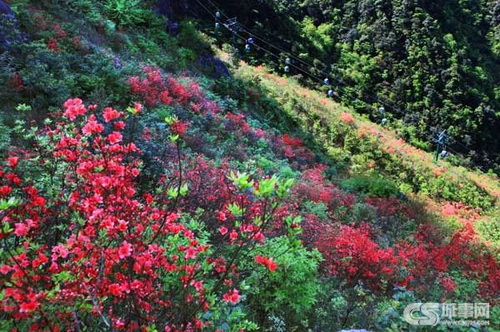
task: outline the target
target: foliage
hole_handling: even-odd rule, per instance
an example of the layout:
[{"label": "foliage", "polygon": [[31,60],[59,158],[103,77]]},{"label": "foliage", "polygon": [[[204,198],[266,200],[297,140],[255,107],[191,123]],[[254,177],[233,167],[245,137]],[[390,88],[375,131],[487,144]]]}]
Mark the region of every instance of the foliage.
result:
[{"label": "foliage", "polygon": [[[203,325],[230,323],[243,327],[246,323],[241,315],[236,315],[226,306],[240,302],[239,284],[246,274],[237,273],[239,262],[248,259],[244,266],[254,265],[251,252],[257,243],[264,243],[266,229],[275,218],[272,211],[257,210],[260,205],[273,206],[276,211],[291,183],[280,184],[275,178],[258,182],[254,198],[245,194],[253,185],[246,174],[228,175],[222,180],[229,189],[224,204],[228,209],[225,226],[219,228],[217,238],[227,244],[215,251],[208,232],[211,216],[199,217],[200,206],[193,212],[181,203],[189,193],[189,174],[183,179],[182,159],[172,160],[178,167],[179,173],[170,174],[171,180],[158,183],[156,191],[139,193],[136,180],[140,174],[139,150],[132,141],[124,142],[125,114],[108,107],[100,114],[94,105],[86,107],[80,99],[71,99],[65,102],[63,117],[56,115],[55,124],[39,131],[33,130],[39,151],[22,160],[16,156],[9,157],[1,172],[2,178],[2,205],[2,240],[4,244],[1,259],[4,289],[2,303],[8,323],[29,328],[85,326],[89,327],[106,326],[118,329],[144,326],[169,330],[200,329]],[[131,112],[135,118],[143,109],[137,104]],[[298,229],[291,227],[289,236],[291,242]],[[30,176],[32,169],[38,169],[38,175]],[[253,278],[268,279],[254,273]],[[290,256],[297,249],[292,246]],[[26,245],[18,247],[20,240]],[[272,266],[271,273],[279,266]]]},{"label": "foliage", "polygon": [[141,8],[141,0],[105,0],[104,7],[109,17],[119,25],[124,27],[131,26],[139,24],[144,23],[146,19],[146,11]]},{"label": "foliage", "polygon": [[396,184],[386,179],[380,178],[382,177],[353,177],[349,179],[342,181],[341,188],[348,191],[352,191],[364,194],[371,197],[387,197],[396,196],[399,194],[399,190]]},{"label": "foliage", "polygon": [[328,232],[327,235],[321,237],[315,245],[323,254],[325,258],[325,262],[323,266],[327,274],[338,276],[352,286],[360,281],[368,288],[376,291],[381,289],[386,282],[392,285],[397,269],[397,261],[392,248],[379,248],[377,244],[370,239],[369,230],[362,227],[357,229],[347,226],[341,226],[336,235],[332,232]]},{"label": "foliage", "polygon": [[[433,145],[433,138],[441,131],[447,129],[450,136],[448,145],[465,157],[473,159],[475,164],[498,171],[500,141],[495,133],[499,125],[498,109],[500,104],[498,89],[498,23],[498,7],[486,1],[467,2],[455,0],[442,3],[405,1],[390,1],[382,2],[345,0],[341,1],[254,1],[242,3],[219,1],[220,7],[225,11],[242,14],[243,24],[257,35],[278,48],[274,49],[265,43],[260,45],[274,52],[279,49],[293,54],[301,59],[293,64],[299,67],[294,74],[301,74],[304,82],[322,90],[321,83],[302,74],[305,72],[319,78],[329,75],[332,87],[344,102],[379,122],[385,117],[394,128],[402,133],[404,138],[423,147]],[[258,58],[277,70],[282,71],[282,61],[257,50]],[[383,104],[386,110],[384,115],[379,114],[378,109]]]},{"label": "foliage", "polygon": [[3,151],[7,150],[10,144],[10,128],[6,126],[3,122],[3,120],[0,116],[0,152]]},{"label": "foliage", "polygon": [[[461,202],[486,209],[491,208],[496,200],[473,180],[448,172],[446,167],[437,167],[422,151],[408,145],[404,140],[392,138],[390,133],[382,133],[379,127],[361,121],[347,122],[337,120],[345,113],[342,109],[332,109],[332,103],[328,103],[319,94],[311,95],[302,89],[299,94],[294,92],[298,87],[292,79],[286,82],[277,82],[281,80],[264,72],[261,68],[253,69],[243,66],[239,69],[239,76],[261,94],[281,100],[283,106],[265,100],[258,100],[255,107],[268,118],[278,122],[287,130],[295,130],[299,127],[306,143],[318,149],[322,149],[328,158],[333,160],[340,169],[348,168],[361,177],[373,177],[375,169],[407,191],[422,192],[435,198]],[[241,96],[240,100],[245,103],[248,96]],[[299,98],[306,95],[310,98]]]},{"label": "foliage", "polygon": [[269,324],[268,317],[278,317],[284,322],[284,326],[289,328],[302,325],[310,316],[310,312],[316,301],[319,288],[317,273],[317,267],[321,256],[316,252],[310,252],[303,248],[293,249],[298,245],[291,243],[288,239],[280,237],[270,240],[265,246],[258,248],[256,252],[271,253],[280,268],[276,272],[266,275],[259,272],[263,267],[251,274],[246,283],[248,290],[247,300],[254,319],[260,326],[264,327]]},{"label": "foliage", "polygon": [[[108,10],[111,2],[69,1],[16,2],[16,15],[31,39],[13,45],[1,56],[2,72],[2,138],[5,142],[0,164],[0,330],[62,330],[269,331],[338,330],[349,328],[396,331],[411,329],[401,318],[405,305],[416,302],[490,302],[494,312],[500,290],[497,248],[479,238],[494,239],[495,230],[484,219],[496,212],[489,209],[498,195],[495,183],[481,175],[450,167],[446,160],[433,165],[430,157],[384,129],[319,94],[270,73],[262,67],[251,68],[233,56],[235,78],[210,49],[211,39],[197,31],[199,22],[180,22],[180,31],[167,30],[164,18],[154,15],[153,1],[133,2],[122,13],[140,10],[143,21],[125,23]],[[372,81],[391,78],[391,72],[379,76],[386,53],[373,54],[382,45],[371,26],[368,3],[359,2],[359,16],[350,16],[338,7],[351,1],[332,4],[314,0],[298,4],[292,1],[232,2],[227,6],[242,7],[259,21],[275,10],[291,19],[267,21],[264,30],[275,31],[285,45],[290,37],[303,59],[313,62],[317,76],[333,62],[342,63],[338,76],[363,87],[363,93],[378,91]],[[410,28],[413,67],[428,65],[423,32]],[[405,89],[410,96],[434,72],[431,65],[422,77],[412,77],[412,87]],[[448,50],[459,48],[461,42],[452,34],[442,37]],[[421,129],[408,128],[407,139],[417,141]],[[448,91],[456,91],[456,71],[452,71]],[[473,71],[486,82],[489,74],[477,66]],[[449,57],[450,65],[460,69],[462,58]],[[345,88],[355,100],[363,97],[357,90]],[[244,57],[255,62],[258,48]],[[357,37],[368,34],[374,44]],[[310,18],[295,16],[306,9]],[[364,22],[351,32],[345,27]],[[359,110],[369,112],[358,100]],[[321,13],[316,8],[334,9]]]},{"label": "foliage", "polygon": [[492,245],[498,246],[500,243],[500,220],[498,217],[494,217],[490,219],[485,219],[478,222],[477,228],[479,233],[486,239],[484,240],[491,241]]}]

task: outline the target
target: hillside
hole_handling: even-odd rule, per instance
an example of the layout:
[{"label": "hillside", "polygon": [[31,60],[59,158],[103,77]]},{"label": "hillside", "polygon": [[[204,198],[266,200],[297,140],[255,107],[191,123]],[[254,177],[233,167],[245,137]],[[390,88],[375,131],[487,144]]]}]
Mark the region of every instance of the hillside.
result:
[{"label": "hillside", "polygon": [[[241,62],[235,72],[235,76],[244,81],[248,85],[261,91],[261,95],[277,99],[283,108],[278,110],[259,105],[257,113],[263,113],[276,123],[285,124],[284,129],[294,131],[318,150],[332,163],[338,168],[337,180],[362,174],[381,174],[385,179],[390,178],[399,185],[399,189],[402,193],[413,196],[414,200],[422,200],[435,211],[438,205],[446,205],[452,202],[483,208],[484,214],[496,217],[500,192],[500,183],[497,176],[485,174],[477,171],[473,172],[461,167],[456,167],[441,159],[435,164],[433,154],[427,153],[412,146],[399,137],[395,132],[361,117],[356,117],[352,111],[319,93],[300,86],[294,79],[287,79],[274,75],[262,67],[251,67]],[[342,131],[342,122],[350,124],[352,131],[346,135]],[[366,140],[369,148],[362,149],[359,144]]]},{"label": "hillside", "polygon": [[[334,331],[356,328],[374,331],[433,330],[494,331],[500,328],[499,206],[500,182],[496,175],[456,166],[452,159],[433,161],[433,155],[400,139],[400,129],[377,124],[346,101],[328,98],[292,72],[285,78],[270,65],[252,66],[258,60],[240,57],[233,46],[225,44],[199,21],[181,20],[191,7],[158,7],[156,1],[114,0],[49,1],[0,2],[2,12],[13,9],[1,17],[0,90],[0,331]],[[478,310],[468,317],[478,322],[466,327],[445,325],[417,327],[403,313],[409,304],[422,302],[487,304],[487,312]],[[175,16],[177,24],[158,14],[163,11]]]},{"label": "hillside", "polygon": [[[254,0],[240,2],[220,0],[207,1],[202,8],[197,0],[185,1],[189,13],[194,12],[211,27],[213,19],[207,11],[222,10],[221,23],[235,16],[242,25],[239,34],[243,39],[253,38],[258,46],[247,58],[258,63],[263,61],[277,70],[283,70],[283,59],[287,56],[292,59],[291,73],[303,75],[302,82],[315,87],[321,87],[323,78],[328,77],[334,90],[342,101],[376,121],[382,120],[378,110],[381,106],[385,107],[388,124],[410,143],[430,151],[434,148],[433,140],[443,129],[448,131],[448,147],[460,163],[498,171],[500,145],[497,133],[500,126],[498,110],[500,106],[499,91],[500,84],[498,76],[499,66],[500,7],[498,2],[485,0],[463,1],[456,0],[434,1],[409,0],[405,1],[344,0],[340,1],[300,1]],[[225,39],[229,42],[230,34],[226,33]]]}]

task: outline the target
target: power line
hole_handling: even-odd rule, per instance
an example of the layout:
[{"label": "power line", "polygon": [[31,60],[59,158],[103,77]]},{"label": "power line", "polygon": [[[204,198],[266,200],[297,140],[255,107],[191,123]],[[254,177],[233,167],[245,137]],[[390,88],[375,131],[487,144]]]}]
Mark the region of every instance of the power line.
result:
[{"label": "power line", "polygon": [[[306,62],[295,56],[291,53],[284,50],[274,45],[253,33],[248,31],[249,29],[240,24],[239,25],[249,36],[254,37],[259,40],[273,47],[283,53],[286,54],[292,58],[297,60],[303,64],[314,68],[314,66]],[[318,80],[319,82],[323,82],[324,80],[304,69],[298,66],[291,63],[287,65],[298,70],[311,78]],[[333,75],[327,73],[321,70],[320,71],[321,73],[326,74],[325,76],[333,78],[339,84],[337,87],[341,92],[345,94],[346,92],[345,88],[341,85],[343,85],[350,88],[349,84],[348,84],[338,79]],[[361,96],[365,96],[378,103],[386,106],[394,110],[401,111],[393,106],[388,104],[380,99],[369,94],[362,93]],[[213,14],[208,8],[199,1],[195,0],[202,8],[214,18],[215,18],[216,22],[220,22],[220,20],[217,16],[217,14]],[[279,56],[259,45],[258,48],[271,55],[279,60],[282,60]],[[229,17],[221,11],[210,1],[216,10],[216,13],[220,13],[221,16]],[[236,34],[238,37],[246,41],[248,39],[237,33]],[[232,29],[228,29],[233,33]],[[359,99],[367,104],[367,102]],[[223,24],[226,28],[228,26]],[[358,99],[357,97],[354,98]]]},{"label": "power line", "polygon": [[[248,28],[240,24],[240,26],[243,30],[251,36],[279,51],[286,54],[291,58],[301,63],[306,66],[319,70],[319,72],[327,77],[332,77],[335,81],[341,85],[349,86],[351,85],[343,81],[332,75],[324,70],[317,68],[312,64],[289,52],[271,43],[257,35],[257,34]],[[391,102],[384,100],[377,96],[370,94],[364,94],[373,101],[388,107],[395,111],[401,112],[401,109],[397,106],[396,106]],[[224,12],[220,10],[218,6],[211,0],[206,0],[212,5],[215,10],[223,16],[228,17]],[[472,150],[458,141],[453,142],[456,143],[469,152],[473,151]],[[397,94],[400,92],[388,86],[383,86],[388,90],[393,93]],[[439,94],[445,93],[438,91],[432,87],[426,88],[426,89]],[[335,71],[339,72],[339,70],[334,67]],[[203,6],[206,10],[208,9],[204,6]],[[304,70],[300,70],[304,72]]]},{"label": "power line", "polygon": [[[333,78],[338,84],[343,85],[349,86],[349,84],[339,79],[334,75],[323,70],[318,68],[312,64],[307,62],[299,57],[273,44],[262,38],[248,28],[242,25],[240,25],[243,30],[251,36],[281,52],[287,54],[291,58],[299,62],[308,67],[317,69],[320,73],[329,78]],[[394,110],[395,111],[401,112],[400,108],[396,106],[391,102],[381,100],[380,97],[371,95],[372,94],[365,94],[373,100]],[[211,0],[207,0],[216,10],[224,16],[227,17]],[[398,92],[388,87],[389,90],[394,93]]]},{"label": "power line", "polygon": [[[210,0],[206,0],[211,4],[215,10],[215,14],[199,0],[195,0],[200,6],[218,22],[236,36],[246,42],[249,40],[235,30],[243,31],[251,37],[264,43],[304,65],[316,69],[327,78],[331,78],[338,83],[337,88],[344,95],[352,93],[354,91],[346,91],[347,87],[355,90],[357,88],[339,79],[334,75],[318,68],[290,52],[287,51],[269,42],[256,34],[251,30],[241,24],[238,23],[238,29],[231,29],[228,25],[223,23],[220,19],[221,17],[230,18]],[[389,104],[378,97],[368,93],[361,93],[360,96],[371,99],[372,101],[396,111],[401,112],[401,109],[393,104]],[[324,82],[325,80],[313,74],[307,70],[290,62],[287,65],[294,68],[303,73],[307,76],[320,82]],[[278,55],[262,46],[256,45],[257,49],[261,50],[282,62],[282,58]],[[454,141],[470,152],[471,150],[464,145],[457,141]],[[450,151],[456,152],[454,153],[462,157],[464,156],[449,148]],[[369,103],[354,96],[357,99],[369,105]],[[387,87],[390,92],[397,93],[389,87]],[[476,166],[484,172],[486,172],[481,166]],[[434,92],[439,93],[435,89],[431,88]],[[430,141],[434,141],[433,137]]]}]

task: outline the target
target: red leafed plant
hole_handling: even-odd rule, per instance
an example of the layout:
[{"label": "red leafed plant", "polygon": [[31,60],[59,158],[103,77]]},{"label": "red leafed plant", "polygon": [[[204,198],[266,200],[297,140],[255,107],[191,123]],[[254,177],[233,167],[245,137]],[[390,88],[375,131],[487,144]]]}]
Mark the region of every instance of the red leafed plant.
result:
[{"label": "red leafed plant", "polygon": [[[0,170],[0,210],[2,251],[0,255],[0,285],[3,291],[0,306],[3,319],[24,330],[79,330],[86,328],[136,331],[151,328],[168,331],[195,331],[210,327],[220,319],[224,319],[224,307],[237,304],[240,300],[239,282],[245,275],[237,269],[241,259],[254,260],[250,251],[258,244],[265,241],[265,233],[286,190],[275,191],[279,185],[271,180],[252,182],[243,174],[229,176],[229,170],[207,164],[185,169],[180,151],[165,164],[172,167],[151,192],[139,188],[137,179],[141,172],[140,150],[124,131],[125,114],[107,107],[102,114],[93,106],[87,108],[79,98],[65,102],[63,115],[55,115],[56,125],[39,130],[35,153],[25,153],[23,157],[11,156]],[[203,181],[204,175],[198,172],[208,168],[218,183],[213,186],[224,190],[196,190],[196,179]],[[256,264],[264,264],[271,270],[278,268],[271,257],[264,261],[259,258]],[[200,218],[197,202],[205,202],[206,212]],[[260,191],[254,195],[247,195],[253,184]],[[150,81],[158,78],[151,72]],[[203,315],[211,311],[210,319]],[[206,228],[214,230],[207,235]]]},{"label": "red leafed plant", "polygon": [[497,295],[500,290],[500,268],[494,256],[482,247],[471,224],[466,224],[463,228],[455,232],[449,242],[439,244],[435,238],[434,230],[430,227],[421,227],[419,231],[415,236],[415,243],[401,242],[396,247],[400,264],[407,272],[407,276],[401,280],[400,284],[414,290],[425,292],[438,279],[445,290],[449,292],[454,289],[452,281],[445,276],[450,270],[460,271],[463,276],[471,278],[479,282],[479,295],[484,299],[493,302],[498,301]]},{"label": "red leafed plant", "polygon": [[327,274],[338,276],[352,285],[360,281],[364,283],[367,287],[375,291],[382,290],[383,282],[389,282],[390,288],[395,280],[398,270],[397,265],[398,261],[392,248],[380,248],[370,237],[369,229],[365,227],[357,228],[346,226],[341,226],[338,230],[332,231],[327,234],[316,241],[316,246],[325,259],[323,266]]},{"label": "red leafed plant", "polygon": [[184,86],[172,77],[167,77],[163,76],[158,68],[148,67],[144,71],[146,77],[142,78],[136,76],[129,78],[129,83],[132,93],[143,98],[147,106],[154,106],[160,103],[165,105],[169,105],[174,101],[182,105],[187,104],[192,97],[199,98],[202,96],[199,87],[195,83],[191,83],[189,89]]}]

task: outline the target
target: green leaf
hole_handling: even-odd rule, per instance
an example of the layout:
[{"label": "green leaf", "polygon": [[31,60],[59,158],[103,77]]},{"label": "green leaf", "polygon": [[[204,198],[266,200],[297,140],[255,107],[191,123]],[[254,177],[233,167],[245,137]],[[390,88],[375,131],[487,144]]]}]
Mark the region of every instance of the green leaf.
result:
[{"label": "green leaf", "polygon": [[188,188],[188,184],[183,184],[180,189],[179,191],[181,196],[186,196],[188,192],[189,186]]},{"label": "green leaf", "polygon": [[228,209],[232,214],[236,216],[240,216],[242,215],[244,210],[235,203],[232,203],[228,205]]},{"label": "green leaf", "polygon": [[164,118],[164,120],[166,124],[170,125],[177,120],[176,119],[174,116],[168,116]]},{"label": "green leaf", "polygon": [[278,183],[278,179],[274,176],[273,177],[261,181],[259,184],[258,188],[255,192],[257,196],[262,196],[266,198],[270,197],[274,191],[275,189],[276,184]]},{"label": "green leaf", "polygon": [[233,183],[236,186],[241,190],[243,191],[250,188],[253,188],[254,185],[254,181],[249,179],[250,175],[246,173],[242,173],[238,172],[237,173],[231,172],[229,176],[228,177]]},{"label": "green leaf", "polygon": [[12,197],[8,199],[10,200],[1,199],[0,202],[0,210],[6,210],[13,207],[19,206],[22,202],[20,199],[17,199],[13,197]]},{"label": "green leaf", "polygon": [[179,192],[177,188],[172,188],[167,191],[167,194],[169,197],[174,199],[178,197],[179,193]]},{"label": "green leaf", "polygon": [[278,197],[282,198],[286,196],[293,185],[294,184],[294,180],[292,179],[287,179],[284,183],[280,183],[278,189],[277,188],[277,193]]}]

